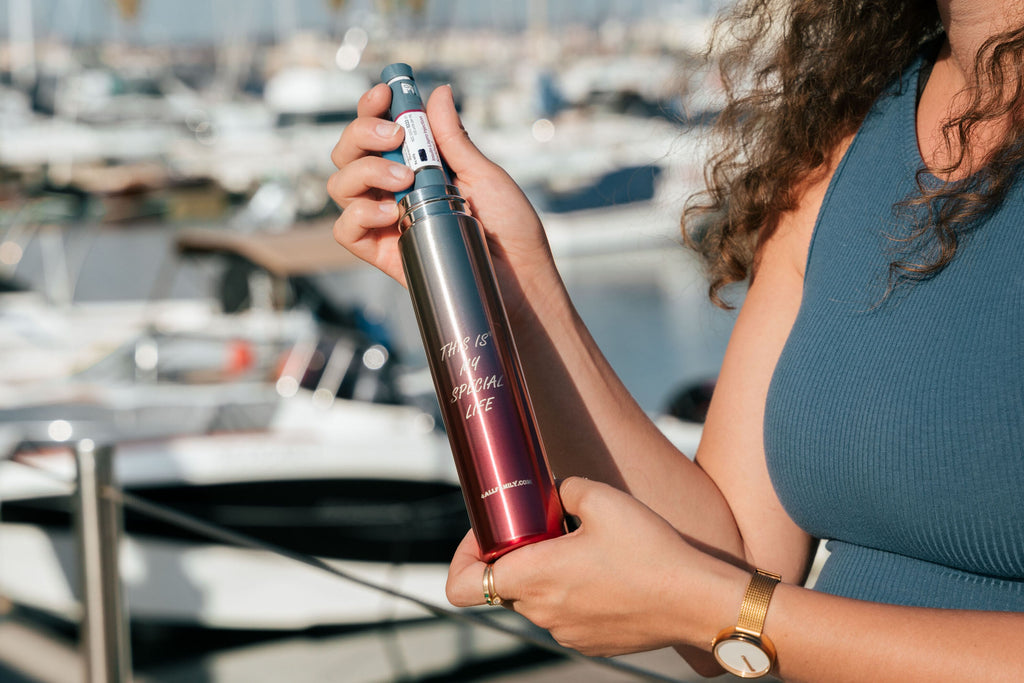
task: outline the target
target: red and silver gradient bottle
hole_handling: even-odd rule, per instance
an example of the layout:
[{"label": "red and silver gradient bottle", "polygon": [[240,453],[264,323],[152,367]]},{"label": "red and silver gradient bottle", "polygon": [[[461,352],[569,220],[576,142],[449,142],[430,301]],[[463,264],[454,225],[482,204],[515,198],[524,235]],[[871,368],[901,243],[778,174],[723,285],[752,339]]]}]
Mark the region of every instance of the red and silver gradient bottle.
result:
[{"label": "red and silver gradient bottle", "polygon": [[566,529],[561,505],[539,434],[481,225],[467,213],[463,198],[449,180],[436,147],[410,66],[394,63],[384,69],[380,77],[392,90],[391,118],[404,127],[403,162],[416,172],[412,189],[400,198],[400,247],[406,278],[469,514],[484,560],[489,562],[522,545],[562,535]]}]

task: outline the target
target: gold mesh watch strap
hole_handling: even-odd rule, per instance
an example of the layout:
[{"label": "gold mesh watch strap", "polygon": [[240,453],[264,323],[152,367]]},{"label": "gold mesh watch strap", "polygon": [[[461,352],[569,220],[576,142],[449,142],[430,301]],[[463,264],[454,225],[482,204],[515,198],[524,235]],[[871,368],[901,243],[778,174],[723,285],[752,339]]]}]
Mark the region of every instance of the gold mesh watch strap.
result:
[{"label": "gold mesh watch strap", "polygon": [[745,631],[757,637],[761,636],[770,600],[775,587],[782,580],[779,575],[758,569],[753,575],[744,595],[736,627],[739,630]]}]

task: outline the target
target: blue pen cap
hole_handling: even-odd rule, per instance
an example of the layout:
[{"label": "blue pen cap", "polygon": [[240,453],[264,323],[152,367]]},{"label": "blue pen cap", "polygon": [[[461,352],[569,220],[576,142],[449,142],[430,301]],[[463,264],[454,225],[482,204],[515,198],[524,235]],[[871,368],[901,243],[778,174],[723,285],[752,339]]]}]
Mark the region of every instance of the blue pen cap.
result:
[{"label": "blue pen cap", "polygon": [[389,112],[391,119],[395,120],[405,112],[423,110],[424,106],[419,90],[415,82],[412,69],[409,65],[402,63],[395,63],[384,67],[381,73],[381,81],[389,86],[392,92],[392,99]]},{"label": "blue pen cap", "polygon": [[402,63],[393,63],[384,67],[381,73],[380,80],[386,84],[396,77],[405,77],[411,79],[413,78],[413,70],[408,64]]}]

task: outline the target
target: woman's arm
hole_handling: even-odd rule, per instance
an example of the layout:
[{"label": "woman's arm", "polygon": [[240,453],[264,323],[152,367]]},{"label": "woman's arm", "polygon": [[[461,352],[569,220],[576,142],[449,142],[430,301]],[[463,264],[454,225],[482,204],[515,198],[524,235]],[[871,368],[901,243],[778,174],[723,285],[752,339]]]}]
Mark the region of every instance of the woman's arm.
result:
[{"label": "woman's arm", "polygon": [[[785,516],[768,480],[761,441],[763,406],[771,373],[796,313],[801,293],[803,260],[827,177],[811,184],[802,204],[760,248],[758,275],[750,289],[733,333],[695,464],[678,451],[641,409],[609,366],[575,310],[559,276],[537,216],[511,178],[477,151],[462,128],[446,87],[432,95],[426,109],[438,144],[472,210],[485,226],[548,453],[557,477],[578,475],[612,484],[644,502],[693,542],[739,562],[769,567],[793,582],[802,578],[810,557],[810,540]],[[407,170],[372,153],[393,148],[401,138],[379,134],[391,93],[382,85],[368,92],[360,103],[360,117],[346,129],[332,156],[339,168],[328,187],[344,210],[334,229],[339,242],[401,281],[392,193],[412,181]]]},{"label": "woman's arm", "polygon": [[631,398],[602,355],[564,293],[546,298],[542,290],[530,291],[524,298],[533,305],[530,335],[520,335],[531,389],[558,475],[576,474],[611,483],[641,500],[696,543],[717,549],[751,565],[772,568],[789,581],[802,582],[813,555],[813,541],[792,522],[777,499],[765,465],[762,420],[771,377],[797,314],[802,296],[804,268],[816,219],[834,169],[850,142],[848,138],[834,151],[831,162],[804,182],[796,208],[784,214],[771,234],[764,234],[757,253],[756,276],[749,288],[732,333],[706,421],[695,464],[683,458]]},{"label": "woman's arm", "polygon": [[[426,109],[440,150],[453,172],[456,184],[485,229],[551,463],[557,476],[581,475],[608,482],[641,498],[702,543],[736,556],[743,548],[731,514],[717,487],[692,461],[678,451],[643,412],[607,363],[574,309],[556,267],[538,217],[512,179],[477,150],[461,126],[448,88],[440,88],[431,96]],[[340,170],[332,176],[327,187],[343,211],[333,230],[337,240],[359,256],[403,283],[397,244],[396,210],[392,193],[406,187],[413,179],[407,168],[381,158],[378,153],[396,147],[402,135],[381,118],[389,105],[390,91],[382,85],[368,91],[359,103],[359,117],[346,128],[331,157]]]},{"label": "woman's arm", "polygon": [[[763,248],[761,269],[740,315],[716,392],[697,464],[679,452],[640,408],[610,367],[574,309],[550,253],[539,219],[511,178],[477,151],[461,126],[448,88],[438,89],[426,108],[439,146],[472,210],[485,226],[552,467],[558,477],[577,475],[608,482],[643,501],[696,543],[737,560],[771,565],[793,581],[803,576],[809,555],[809,542],[782,513],[763,468],[759,425],[770,373],[792,321],[800,297],[798,272],[791,265],[801,261],[809,231],[780,230]],[[382,119],[391,95],[387,88],[379,85],[362,97],[358,119],[347,127],[331,156],[339,168],[328,183],[331,194],[344,210],[334,229],[337,241],[399,281],[403,281],[397,250],[397,213],[391,193],[407,186],[413,178],[407,168],[381,158],[378,153],[400,144],[401,132]],[[743,539],[742,530],[757,523],[757,535]]]},{"label": "woman's arm", "polygon": [[1020,681],[1024,670],[1024,614],[919,608],[886,605],[832,596],[789,585],[779,585],[771,602],[764,632],[772,639],[778,651],[778,672],[786,681],[808,681],[898,683],[945,681],[977,681],[987,683]]}]

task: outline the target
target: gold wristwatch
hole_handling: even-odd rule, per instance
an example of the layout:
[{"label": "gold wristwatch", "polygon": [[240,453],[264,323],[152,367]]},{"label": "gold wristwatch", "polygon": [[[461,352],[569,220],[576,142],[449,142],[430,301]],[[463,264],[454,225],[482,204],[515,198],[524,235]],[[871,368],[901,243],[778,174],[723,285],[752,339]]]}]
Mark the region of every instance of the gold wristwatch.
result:
[{"label": "gold wristwatch", "polygon": [[770,600],[775,587],[782,580],[779,575],[756,569],[745,592],[736,626],[722,630],[712,642],[712,651],[718,663],[730,673],[743,678],[756,678],[768,674],[775,664],[776,654],[774,646],[762,632]]}]

